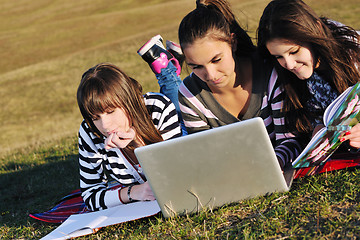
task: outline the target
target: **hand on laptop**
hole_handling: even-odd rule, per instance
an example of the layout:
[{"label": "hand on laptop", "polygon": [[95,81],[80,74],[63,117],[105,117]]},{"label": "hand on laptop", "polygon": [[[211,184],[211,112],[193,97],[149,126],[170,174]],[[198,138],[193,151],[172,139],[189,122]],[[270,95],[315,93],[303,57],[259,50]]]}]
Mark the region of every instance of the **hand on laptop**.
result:
[{"label": "hand on laptop", "polygon": [[151,201],[155,200],[155,197],[152,191],[148,182],[145,182],[145,183],[138,185],[134,185],[131,190],[131,192],[130,194],[132,199],[136,200],[145,201]]}]

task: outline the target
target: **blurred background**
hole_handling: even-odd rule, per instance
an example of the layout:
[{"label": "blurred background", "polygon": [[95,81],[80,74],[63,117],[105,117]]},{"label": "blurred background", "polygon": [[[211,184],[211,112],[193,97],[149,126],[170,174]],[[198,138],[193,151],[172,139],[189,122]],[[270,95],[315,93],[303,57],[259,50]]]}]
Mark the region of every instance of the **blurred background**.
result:
[{"label": "blurred background", "polygon": [[[81,120],[76,101],[76,91],[82,73],[93,65],[102,62],[110,62],[119,66],[143,85],[145,91],[159,91],[155,77],[148,66],[136,52],[148,39],[157,34],[161,34],[166,39],[177,41],[177,28],[182,18],[195,7],[195,0],[121,0],[117,1],[107,0],[63,0],[59,1],[39,0],[34,1],[28,0],[7,1],[1,0],[0,5],[1,12],[0,20],[0,156],[19,151],[28,151],[36,146],[50,144],[60,139],[76,136]],[[360,30],[360,19],[359,0],[316,0],[305,1],[321,15],[325,15]],[[255,37],[257,24],[260,16],[269,0],[229,0],[243,27],[248,30],[251,36]],[[185,70],[182,74],[184,78],[189,73]]]}]

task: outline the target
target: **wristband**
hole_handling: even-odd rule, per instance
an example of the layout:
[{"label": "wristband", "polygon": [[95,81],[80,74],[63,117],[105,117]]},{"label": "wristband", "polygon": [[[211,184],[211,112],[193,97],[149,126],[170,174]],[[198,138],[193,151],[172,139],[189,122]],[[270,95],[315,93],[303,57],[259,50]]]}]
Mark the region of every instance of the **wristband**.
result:
[{"label": "wristband", "polygon": [[129,202],[132,202],[133,200],[130,195],[131,190],[134,185],[130,185],[128,188],[127,194]]}]

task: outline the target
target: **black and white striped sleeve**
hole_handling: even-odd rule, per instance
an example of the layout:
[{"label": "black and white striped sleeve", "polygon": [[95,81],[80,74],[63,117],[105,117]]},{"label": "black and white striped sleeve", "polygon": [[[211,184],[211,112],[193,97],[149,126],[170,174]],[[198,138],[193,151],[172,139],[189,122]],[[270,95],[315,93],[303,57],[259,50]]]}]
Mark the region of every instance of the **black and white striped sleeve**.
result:
[{"label": "black and white striped sleeve", "polygon": [[89,209],[93,211],[100,210],[121,204],[120,200],[119,200],[117,191],[110,190],[107,186],[107,178],[104,172],[104,165],[102,164],[104,160],[104,154],[102,151],[103,141],[92,133],[88,125],[84,122],[80,125],[79,136],[79,162],[80,184],[83,199]]},{"label": "black and white striped sleeve", "polygon": [[149,92],[144,95],[145,104],[155,126],[160,132],[164,140],[182,136],[181,135],[181,131],[180,122],[176,111],[175,106],[164,94],[158,93]]}]

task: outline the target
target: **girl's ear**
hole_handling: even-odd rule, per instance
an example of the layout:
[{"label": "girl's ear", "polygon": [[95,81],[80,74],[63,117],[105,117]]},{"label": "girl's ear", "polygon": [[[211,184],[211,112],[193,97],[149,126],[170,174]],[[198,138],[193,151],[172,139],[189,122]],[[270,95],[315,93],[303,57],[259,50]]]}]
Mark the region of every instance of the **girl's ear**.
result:
[{"label": "girl's ear", "polygon": [[236,35],[235,33],[231,33],[231,45],[233,53],[235,53],[237,49],[237,40]]}]

